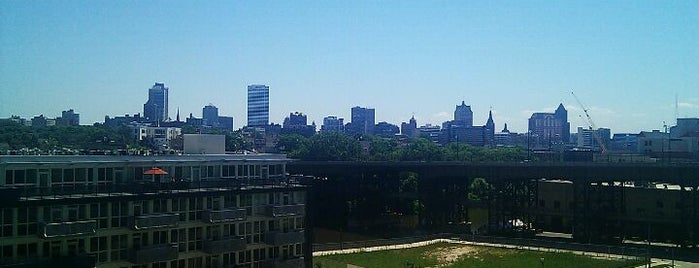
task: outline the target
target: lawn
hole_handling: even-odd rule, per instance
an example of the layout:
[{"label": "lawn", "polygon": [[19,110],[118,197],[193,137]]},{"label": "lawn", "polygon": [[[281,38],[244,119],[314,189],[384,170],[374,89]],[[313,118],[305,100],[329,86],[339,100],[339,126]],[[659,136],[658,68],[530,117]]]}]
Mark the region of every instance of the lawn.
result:
[{"label": "lawn", "polygon": [[570,268],[612,268],[633,267],[642,263],[638,262],[611,260],[578,255],[570,253],[558,253],[471,246],[466,245],[442,243],[423,247],[399,250],[392,250],[314,257],[314,268],[346,268],[350,264],[368,268],[379,267],[377,268],[435,267],[464,268],[476,267],[481,268],[541,268],[543,259],[543,267]]}]

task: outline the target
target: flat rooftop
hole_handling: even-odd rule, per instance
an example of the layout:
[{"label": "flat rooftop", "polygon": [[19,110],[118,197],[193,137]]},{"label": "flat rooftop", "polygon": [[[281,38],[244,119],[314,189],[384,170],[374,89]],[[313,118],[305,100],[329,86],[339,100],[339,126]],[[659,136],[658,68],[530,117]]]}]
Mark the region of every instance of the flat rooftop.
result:
[{"label": "flat rooftop", "polygon": [[11,155],[0,156],[0,165],[5,164],[40,163],[111,163],[120,162],[118,163],[160,162],[198,162],[221,161],[292,161],[283,154],[211,154],[193,155],[170,155],[148,156],[118,156],[110,155],[106,156],[98,155],[52,155],[40,156],[32,155],[28,156],[22,155]]}]

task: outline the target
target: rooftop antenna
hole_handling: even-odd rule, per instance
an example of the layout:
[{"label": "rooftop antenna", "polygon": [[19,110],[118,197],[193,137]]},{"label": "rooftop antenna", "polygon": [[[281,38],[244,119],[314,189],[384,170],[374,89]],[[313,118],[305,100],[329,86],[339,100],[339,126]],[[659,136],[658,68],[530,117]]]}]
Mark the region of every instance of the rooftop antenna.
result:
[{"label": "rooftop antenna", "polygon": [[675,121],[676,121],[675,125],[677,125],[678,117],[679,119],[678,104],[678,95],[676,92],[675,97]]}]

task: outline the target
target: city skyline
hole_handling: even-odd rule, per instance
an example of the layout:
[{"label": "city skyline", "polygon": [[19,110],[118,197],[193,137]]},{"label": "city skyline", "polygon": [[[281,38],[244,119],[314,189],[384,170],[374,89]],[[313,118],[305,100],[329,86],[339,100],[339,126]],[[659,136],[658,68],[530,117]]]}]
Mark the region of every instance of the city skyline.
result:
[{"label": "city skyline", "polygon": [[270,121],[280,124],[290,112],[302,112],[319,125],[328,114],[349,120],[351,106],[376,108],[376,122],[386,121],[398,125],[414,116],[419,125],[439,124],[450,119],[455,105],[463,101],[473,109],[473,122],[485,122],[491,107],[498,132],[506,122],[510,130],[524,133],[531,113],[552,111],[562,102],[568,110],[572,130],[587,125],[584,115],[569,91],[574,90],[588,109],[597,126],[609,128],[615,133],[657,129],[674,124],[676,95],[679,117],[699,117],[699,13],[699,2],[687,2],[565,3],[353,3],[215,3],[197,4],[185,2],[122,3],[58,2],[27,3],[16,1],[0,2],[0,55],[4,63],[0,67],[0,117],[45,115],[53,118],[68,108],[80,113],[83,125],[102,121],[105,116],[139,113],[147,96],[146,89],[155,82],[165,83],[169,90],[170,118],[178,107],[183,114],[196,113],[208,102],[217,106],[222,114],[232,115],[241,127],[246,117],[246,85],[254,84],[270,85]]}]

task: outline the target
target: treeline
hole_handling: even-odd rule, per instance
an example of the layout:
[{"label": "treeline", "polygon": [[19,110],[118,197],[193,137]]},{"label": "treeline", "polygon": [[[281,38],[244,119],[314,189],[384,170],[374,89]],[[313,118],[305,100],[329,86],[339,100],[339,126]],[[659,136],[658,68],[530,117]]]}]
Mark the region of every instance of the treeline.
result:
[{"label": "treeline", "polygon": [[9,150],[36,149],[44,151],[70,149],[77,150],[113,150],[125,148],[130,145],[135,145],[131,137],[130,130],[126,127],[111,129],[103,127],[87,126],[68,126],[30,127],[20,124],[11,120],[0,120],[0,150]]},{"label": "treeline", "polygon": [[329,133],[320,133],[308,138],[298,135],[283,135],[279,137],[278,149],[287,154],[291,158],[306,160],[349,161],[469,161],[480,162],[489,161],[502,162],[523,161],[527,159],[527,154],[526,150],[518,147],[496,148],[477,147],[462,143],[453,143],[446,146],[440,146],[423,137],[404,141],[373,136],[364,136],[357,138],[338,132]]},{"label": "treeline", "polygon": [[[280,135],[275,148],[295,159],[333,161],[496,161],[522,161],[527,159],[526,149],[518,148],[494,148],[476,147],[461,143],[453,143],[446,146],[440,146],[424,138],[401,140],[371,136],[354,137],[337,131],[328,133],[319,133],[309,138],[299,135]],[[91,150],[138,152],[140,150],[157,150],[149,140],[136,141],[131,129],[125,126],[117,127],[107,127],[103,125],[85,126],[65,126],[29,127],[10,120],[0,120],[0,152],[19,150],[28,150],[37,153],[84,153]],[[264,135],[256,132],[246,134],[241,131],[229,131],[214,129],[199,130],[192,127],[183,127],[182,134],[196,133],[219,134],[226,136],[225,143],[226,151],[249,151],[255,148],[253,141],[265,141]]]}]

